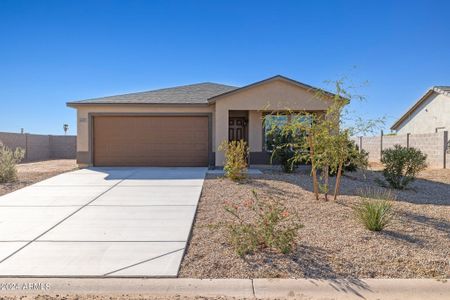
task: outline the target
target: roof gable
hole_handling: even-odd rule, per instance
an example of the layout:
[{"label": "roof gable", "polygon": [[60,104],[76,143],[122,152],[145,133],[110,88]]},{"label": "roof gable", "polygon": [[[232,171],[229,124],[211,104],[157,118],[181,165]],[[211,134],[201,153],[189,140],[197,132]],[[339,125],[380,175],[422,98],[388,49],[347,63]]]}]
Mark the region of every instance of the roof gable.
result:
[{"label": "roof gable", "polygon": [[421,104],[425,102],[432,94],[437,93],[445,95],[450,97],[450,86],[435,86],[431,88],[419,99],[419,100],[415,102],[413,106],[410,107],[405,114],[404,114],[391,126],[390,130],[395,130],[411,115],[421,106]]},{"label": "roof gable", "polygon": [[260,85],[267,84],[274,81],[284,81],[302,88],[308,91],[321,91],[330,96],[334,96],[334,94],[312,86],[308,85],[281,75],[277,75],[254,83],[220,94],[219,94],[208,99],[209,103],[214,103],[214,102],[230,95],[233,95]]}]

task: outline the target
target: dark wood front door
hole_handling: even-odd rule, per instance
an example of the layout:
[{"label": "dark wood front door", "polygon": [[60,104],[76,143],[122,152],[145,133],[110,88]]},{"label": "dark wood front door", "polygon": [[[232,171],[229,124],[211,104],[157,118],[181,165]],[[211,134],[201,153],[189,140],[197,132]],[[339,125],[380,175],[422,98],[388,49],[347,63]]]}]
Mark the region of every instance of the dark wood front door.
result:
[{"label": "dark wood front door", "polygon": [[236,141],[243,140],[247,142],[247,123],[245,118],[239,117],[232,117],[234,118],[229,118],[229,141]]}]

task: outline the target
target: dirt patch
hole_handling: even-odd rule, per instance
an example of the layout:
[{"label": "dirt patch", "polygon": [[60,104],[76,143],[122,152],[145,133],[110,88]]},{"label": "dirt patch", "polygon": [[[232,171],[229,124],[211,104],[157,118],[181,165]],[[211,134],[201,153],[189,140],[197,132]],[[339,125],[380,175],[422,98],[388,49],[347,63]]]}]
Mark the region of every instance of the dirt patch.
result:
[{"label": "dirt patch", "polygon": [[[265,170],[263,175],[253,177],[240,185],[216,176],[208,176],[205,182],[193,230],[193,235],[180,271],[180,277],[211,278],[254,278],[269,277],[292,278],[348,278],[352,277],[367,278],[446,278],[450,276],[450,188],[447,170],[424,172],[417,181],[412,184],[410,189],[403,191],[395,191],[398,199],[394,204],[396,215],[394,222],[381,233],[370,232],[360,225],[354,218],[352,207],[361,201],[357,191],[369,187],[378,187],[374,180],[381,177],[380,172],[349,173],[343,178],[342,195],[338,201],[315,201],[313,195],[309,171],[304,169],[295,174],[284,174],[278,171]],[[219,223],[231,219],[223,208],[225,201],[239,202],[251,198],[251,190],[256,190],[261,198],[275,197],[281,200],[290,211],[298,214],[304,227],[299,230],[298,246],[292,254],[284,255],[269,250],[242,258],[237,255],[227,241],[227,230]]]},{"label": "dirt patch", "polygon": [[56,175],[69,171],[73,170],[77,168],[76,161],[74,160],[66,160],[52,160],[29,163],[19,164],[17,167],[19,180],[17,182],[0,184],[0,196],[9,193],[13,191],[35,183]]},{"label": "dirt patch", "polygon": [[419,178],[447,184],[450,184],[450,169],[428,169],[426,170],[421,172],[419,176]]},{"label": "dirt patch", "polygon": [[[448,168],[446,169],[427,169],[423,171],[421,171],[417,178],[430,180],[432,181],[450,184],[450,169]],[[370,171],[382,171],[384,166],[380,163],[374,162],[369,163],[369,165]]]}]

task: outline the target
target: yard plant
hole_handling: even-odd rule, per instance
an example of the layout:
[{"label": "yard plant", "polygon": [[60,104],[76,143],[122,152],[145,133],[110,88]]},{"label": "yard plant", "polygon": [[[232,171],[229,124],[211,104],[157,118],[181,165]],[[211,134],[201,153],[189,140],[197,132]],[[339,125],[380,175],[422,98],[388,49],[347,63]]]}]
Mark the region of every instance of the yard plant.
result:
[{"label": "yard plant", "polygon": [[365,226],[368,230],[375,231],[381,231],[390,223],[393,217],[393,208],[392,201],[395,200],[395,195],[390,190],[380,189],[366,189],[360,192],[362,200],[362,202],[355,206],[354,209],[355,215],[358,221]]},{"label": "yard plant", "polygon": [[408,184],[415,180],[416,175],[427,167],[426,160],[427,156],[417,149],[413,148],[402,147],[401,145],[395,145],[394,148],[383,150],[381,161],[384,166],[383,175],[385,179],[392,188],[398,189],[402,189],[406,188]]},{"label": "yard plant", "polygon": [[16,148],[14,151],[4,146],[0,146],[0,183],[12,182],[17,180],[17,173],[16,164],[20,162],[24,158],[25,152],[22,148]]},{"label": "yard plant", "polygon": [[271,164],[275,161],[281,164],[282,170],[286,173],[293,173],[297,165],[295,158],[295,153],[299,144],[301,144],[303,137],[302,135],[293,134],[292,132],[286,132],[275,126],[273,126],[269,132],[272,150],[271,159],[270,157]]},{"label": "yard plant", "polygon": [[231,216],[235,220],[227,224],[230,242],[239,256],[244,256],[247,254],[251,254],[258,250],[268,248],[279,251],[284,254],[291,252],[294,246],[298,231],[302,226],[299,222],[297,217],[290,214],[281,202],[272,198],[261,200],[255,191],[252,191],[253,196],[251,199],[239,204],[226,203],[225,209]]},{"label": "yard plant", "polygon": [[384,229],[390,222],[392,218],[392,204],[387,200],[382,200],[364,199],[355,209],[356,216],[359,221],[369,230],[374,231],[380,231]]},{"label": "yard plant", "polygon": [[[322,113],[313,113],[306,111],[290,111],[284,112],[289,116],[289,121],[282,124],[274,124],[268,132],[275,132],[280,131],[281,136],[294,137],[287,141],[281,140],[280,145],[276,145],[274,149],[291,150],[293,156],[287,160],[292,165],[307,161],[311,166],[311,174],[313,182],[313,191],[317,201],[321,192],[327,201],[329,192],[333,189],[333,199],[336,200],[340,192],[341,178],[345,167],[354,168],[367,168],[367,156],[364,152],[360,152],[350,139],[353,135],[370,131],[379,124],[382,120],[363,121],[359,118],[355,120],[353,126],[344,127],[343,120],[347,113],[346,108],[352,99],[360,100],[364,97],[348,92],[348,88],[344,88],[344,80],[334,81],[334,94],[321,90],[315,90],[315,100],[329,104],[326,111]],[[334,189],[330,188],[329,174],[336,175]]]},{"label": "yard plant", "polygon": [[[367,169],[368,165],[368,152],[362,149],[360,150],[353,140],[349,140],[347,145],[348,149],[349,156],[347,160],[344,164],[342,171],[351,172],[357,171],[359,169]],[[330,172],[330,175],[334,176],[337,174],[334,172]]]},{"label": "yard plant", "polygon": [[219,147],[219,150],[224,151],[225,157],[224,168],[225,176],[230,179],[234,181],[239,181],[244,179],[247,177],[248,165],[247,161],[248,153],[248,148],[247,144],[243,139],[238,141],[232,141],[228,142],[224,141]]}]

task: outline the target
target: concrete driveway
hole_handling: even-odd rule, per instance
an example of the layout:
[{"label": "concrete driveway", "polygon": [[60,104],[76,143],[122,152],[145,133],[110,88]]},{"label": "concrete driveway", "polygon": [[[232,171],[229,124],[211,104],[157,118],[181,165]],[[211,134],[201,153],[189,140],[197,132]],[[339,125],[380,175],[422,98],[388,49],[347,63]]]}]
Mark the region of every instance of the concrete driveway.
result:
[{"label": "concrete driveway", "polygon": [[0,276],[145,276],[172,277],[177,275],[193,222],[204,179],[207,168],[129,168],[94,168],[79,170],[59,175],[1,197],[0,198]]}]

